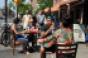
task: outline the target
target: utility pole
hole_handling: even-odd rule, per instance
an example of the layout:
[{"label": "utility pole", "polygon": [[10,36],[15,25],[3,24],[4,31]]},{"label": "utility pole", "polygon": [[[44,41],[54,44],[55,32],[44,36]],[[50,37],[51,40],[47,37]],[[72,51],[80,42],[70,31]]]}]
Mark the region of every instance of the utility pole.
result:
[{"label": "utility pole", "polygon": [[7,12],[8,14],[7,10],[8,12],[7,3],[8,0],[5,0],[5,21],[6,25],[8,21],[7,22],[8,16],[8,15]]},{"label": "utility pole", "polygon": [[14,0],[15,5],[16,3],[17,9],[17,19],[18,17],[18,7],[21,2],[21,0]]}]

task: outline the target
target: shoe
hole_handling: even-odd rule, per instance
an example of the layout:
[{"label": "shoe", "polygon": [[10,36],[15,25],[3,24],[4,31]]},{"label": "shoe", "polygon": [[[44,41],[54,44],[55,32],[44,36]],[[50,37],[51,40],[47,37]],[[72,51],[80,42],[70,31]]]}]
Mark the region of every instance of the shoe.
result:
[{"label": "shoe", "polygon": [[27,50],[31,53],[35,52],[34,51],[34,48],[32,47],[31,47]]},{"label": "shoe", "polygon": [[26,54],[29,55],[30,54],[27,50]]},{"label": "shoe", "polygon": [[27,52],[23,50],[22,50],[20,51],[19,52],[19,53],[24,54]]}]

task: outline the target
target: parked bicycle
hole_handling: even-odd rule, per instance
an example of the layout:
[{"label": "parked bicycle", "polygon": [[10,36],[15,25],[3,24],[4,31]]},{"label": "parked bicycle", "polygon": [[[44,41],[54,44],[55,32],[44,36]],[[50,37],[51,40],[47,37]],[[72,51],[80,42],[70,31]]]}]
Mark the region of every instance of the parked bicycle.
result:
[{"label": "parked bicycle", "polygon": [[8,46],[10,43],[10,34],[11,36],[10,25],[8,24],[4,24],[2,28],[1,29],[2,33],[1,31],[0,43],[4,45],[4,46]]}]

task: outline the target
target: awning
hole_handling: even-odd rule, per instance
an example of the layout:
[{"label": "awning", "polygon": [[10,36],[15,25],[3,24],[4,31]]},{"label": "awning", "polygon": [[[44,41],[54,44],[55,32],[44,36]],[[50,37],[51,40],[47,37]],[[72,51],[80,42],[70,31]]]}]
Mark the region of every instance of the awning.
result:
[{"label": "awning", "polygon": [[[58,2],[51,7],[51,12],[59,11],[61,5],[62,5],[73,2],[77,1],[78,0],[74,0],[62,1],[62,0]],[[45,12],[49,12],[49,8],[45,8],[44,11]]]},{"label": "awning", "polygon": [[52,7],[51,8],[51,12],[54,12],[59,10],[59,4],[57,4]]},{"label": "awning", "polygon": [[[52,7],[51,8],[51,12],[54,12],[59,10],[59,5],[57,4]],[[45,8],[44,11],[45,13],[50,11],[50,8]]]}]

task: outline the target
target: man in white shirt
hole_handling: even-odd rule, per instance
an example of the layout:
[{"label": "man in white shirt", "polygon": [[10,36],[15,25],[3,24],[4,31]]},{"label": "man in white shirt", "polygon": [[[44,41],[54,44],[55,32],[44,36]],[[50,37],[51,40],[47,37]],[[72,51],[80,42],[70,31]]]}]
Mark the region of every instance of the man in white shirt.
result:
[{"label": "man in white shirt", "polygon": [[30,21],[34,20],[32,18],[31,11],[29,12],[23,16],[22,23],[23,21],[23,28],[26,29],[27,29],[28,25],[30,22]]}]

